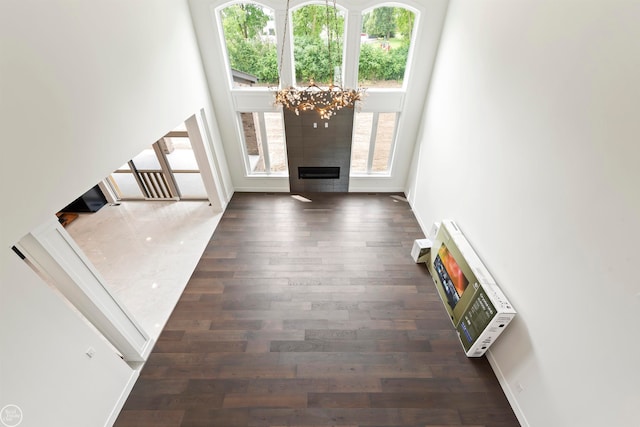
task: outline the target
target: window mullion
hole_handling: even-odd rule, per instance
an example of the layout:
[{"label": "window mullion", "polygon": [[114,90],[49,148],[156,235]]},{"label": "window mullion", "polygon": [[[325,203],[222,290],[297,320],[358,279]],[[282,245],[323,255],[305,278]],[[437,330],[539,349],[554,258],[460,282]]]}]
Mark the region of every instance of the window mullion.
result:
[{"label": "window mullion", "polygon": [[371,174],[372,170],[375,151],[375,147],[377,132],[379,112],[374,112],[372,118],[369,146],[367,166],[367,174]]},{"label": "window mullion", "polygon": [[394,125],[391,142],[389,151],[389,155],[387,157],[387,166],[386,170],[389,172],[391,169],[391,165],[394,151],[395,151],[396,138],[397,132],[397,126],[399,119],[398,113],[397,112],[394,116]]},{"label": "window mullion", "polygon": [[[291,16],[287,17],[287,12],[283,9],[279,9],[275,11],[276,32],[277,38],[276,42],[277,50],[277,57],[278,63],[282,62],[282,70],[279,70],[280,72],[279,80],[282,87],[292,86],[295,82],[293,60],[292,51],[293,53],[293,33],[291,24],[292,22]],[[283,37],[285,29],[285,22],[289,20],[287,27],[287,34]]]},{"label": "window mullion", "polygon": [[270,157],[269,152],[268,139],[266,126],[265,115],[263,111],[258,113],[259,118],[259,122],[261,139],[263,159],[264,159],[265,173],[269,174],[271,172]]},{"label": "window mullion", "polygon": [[346,15],[345,26],[345,48],[343,51],[343,65],[344,87],[353,88],[357,86],[358,77],[359,57],[362,19],[362,15],[360,11],[351,11]]}]

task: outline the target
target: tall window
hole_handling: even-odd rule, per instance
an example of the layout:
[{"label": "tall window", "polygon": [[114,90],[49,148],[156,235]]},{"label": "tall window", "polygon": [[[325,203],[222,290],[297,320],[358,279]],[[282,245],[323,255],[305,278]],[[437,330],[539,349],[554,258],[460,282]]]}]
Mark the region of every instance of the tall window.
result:
[{"label": "tall window", "polygon": [[390,166],[393,152],[395,136],[395,129],[397,118],[397,113],[383,113],[364,112],[355,114],[352,148],[351,167],[351,174],[369,174],[388,173]]},{"label": "tall window", "polygon": [[277,44],[275,32],[275,25],[272,10],[253,3],[237,3],[222,9],[220,13],[228,59],[231,70],[232,82],[232,87],[251,86],[265,86],[278,83]]},{"label": "tall window", "polygon": [[[408,62],[412,40],[418,20],[418,13],[400,5],[401,0],[391,6],[375,6],[362,15],[361,25],[354,20],[346,20],[347,9],[335,8],[332,0],[327,5],[318,0],[303,0],[306,4],[294,9],[289,16],[286,27],[289,32],[286,36],[276,34],[275,11],[250,0],[242,0],[221,5],[218,14],[234,88],[245,86],[277,86],[279,81],[278,69],[280,65],[292,66],[295,75],[293,84],[304,88],[313,81],[320,86],[332,84],[343,85],[344,71],[357,74],[357,85],[371,89],[384,88],[388,90],[373,90],[368,92],[361,106],[362,111],[355,114],[350,173],[354,175],[384,175],[390,173],[394,153],[397,122],[402,109]],[[283,116],[281,112],[277,112],[264,88],[253,90],[233,90],[231,94],[238,109],[237,116],[242,125],[241,137],[247,174],[257,176],[288,174]],[[357,43],[360,32],[360,54],[345,56],[346,37],[354,37],[348,40],[350,46]],[[278,54],[291,52],[292,58],[279,59]],[[351,86],[356,75],[348,74],[347,78]],[[360,27],[347,29],[347,25]],[[382,105],[385,112],[378,112]]]},{"label": "tall window", "polygon": [[243,127],[246,159],[247,159],[248,173],[253,175],[272,174],[287,174],[288,170],[286,160],[287,156],[286,152],[282,112],[254,112],[252,113],[240,113]]},{"label": "tall window", "polygon": [[361,37],[358,85],[367,87],[398,88],[403,86],[407,62],[412,36],[415,17],[414,13],[407,9],[399,7],[378,7],[363,15]]},{"label": "tall window", "polygon": [[319,84],[326,85],[331,83],[335,74],[335,83],[341,83],[343,50],[344,18],[344,13],[330,6],[328,11],[325,5],[306,5],[292,12],[292,23],[294,42],[294,54],[296,81],[298,86],[305,86],[312,80]]}]

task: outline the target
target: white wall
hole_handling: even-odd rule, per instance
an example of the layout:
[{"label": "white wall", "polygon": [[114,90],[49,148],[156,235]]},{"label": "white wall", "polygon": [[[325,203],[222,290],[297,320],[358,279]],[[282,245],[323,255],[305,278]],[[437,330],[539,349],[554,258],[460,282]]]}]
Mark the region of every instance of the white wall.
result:
[{"label": "white wall", "polygon": [[[9,402],[21,406],[25,417],[22,426],[97,426],[103,424],[130,378],[131,370],[106,349],[100,338],[88,329],[10,249],[20,238],[84,192],[136,154],[202,108],[207,112],[211,136],[219,138],[187,3],[173,0],[54,1],[11,0],[0,3],[0,120],[2,152],[0,159],[2,206],[0,261],[0,343],[0,408]],[[90,360],[83,353],[89,345],[96,347],[97,357]],[[228,177],[223,154],[216,150],[220,164]],[[230,183],[224,183],[229,194]]]},{"label": "white wall", "polygon": [[408,183],[407,192],[425,231],[435,219],[455,218],[520,314],[491,349],[492,361],[523,424],[538,427],[594,426],[638,426],[637,406],[640,401],[638,361],[640,345],[637,328],[640,323],[640,287],[636,274],[640,221],[640,170],[636,164],[640,154],[640,121],[637,117],[640,82],[640,3],[627,1],[451,0],[425,114],[414,181]]},{"label": "white wall", "polygon": [[[10,404],[18,405],[24,415],[21,427],[56,426],[103,426],[117,405],[121,394],[131,386],[139,374],[130,368],[98,335],[78,318],[49,287],[34,279],[34,272],[17,257],[12,257],[3,268],[7,267],[12,274],[11,281],[2,286],[0,334],[2,345],[0,356],[0,407]],[[85,353],[92,348],[95,353],[91,359]]]}]

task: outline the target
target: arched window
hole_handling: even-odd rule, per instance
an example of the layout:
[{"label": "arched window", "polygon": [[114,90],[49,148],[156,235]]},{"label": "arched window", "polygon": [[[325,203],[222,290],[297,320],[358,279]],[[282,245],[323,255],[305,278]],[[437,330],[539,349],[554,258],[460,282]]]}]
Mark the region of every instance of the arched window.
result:
[{"label": "arched window", "polygon": [[233,87],[275,85],[278,81],[277,44],[273,10],[255,3],[235,3],[220,10],[220,16]]},{"label": "arched window", "polygon": [[[419,11],[397,3],[381,3],[365,11],[345,9],[352,2],[346,1],[344,5],[336,5],[333,1],[311,0],[286,12],[282,8],[275,10],[258,3],[240,0],[222,5],[217,9],[221,40],[224,45],[232,88],[286,85],[293,84],[301,88],[308,86],[312,79],[318,86],[327,86],[331,83],[352,88],[356,86],[369,89],[364,100],[355,113],[351,158],[351,174],[362,177],[374,175],[382,176],[391,174],[400,126],[409,67],[412,41],[419,19]],[[262,87],[255,90],[231,90],[237,115],[247,175],[282,176],[288,173],[287,162],[286,137],[282,112],[274,106],[271,93]],[[275,32],[286,28],[287,35]],[[278,76],[280,67],[284,67],[282,76]]]},{"label": "arched window", "polygon": [[359,86],[387,88],[399,88],[403,86],[414,26],[415,14],[407,8],[382,6],[363,14],[362,21],[358,82]]},{"label": "arched window", "polygon": [[344,24],[344,12],[332,6],[310,4],[301,7],[292,12],[292,23],[294,46],[294,58],[296,78],[296,85],[305,86],[312,80],[319,84],[326,85],[330,83],[341,83],[342,75],[343,46]]}]

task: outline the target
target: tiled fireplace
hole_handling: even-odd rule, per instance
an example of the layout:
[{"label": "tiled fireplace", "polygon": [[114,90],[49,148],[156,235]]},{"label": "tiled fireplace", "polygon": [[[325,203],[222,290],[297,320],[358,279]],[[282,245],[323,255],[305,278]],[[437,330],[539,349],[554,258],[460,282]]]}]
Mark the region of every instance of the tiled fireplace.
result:
[{"label": "tiled fireplace", "polygon": [[347,192],[349,187],[349,177],[354,110],[347,108],[340,111],[329,120],[321,120],[316,112],[302,112],[298,115],[285,109],[284,114],[287,147],[290,187],[290,192]]}]

